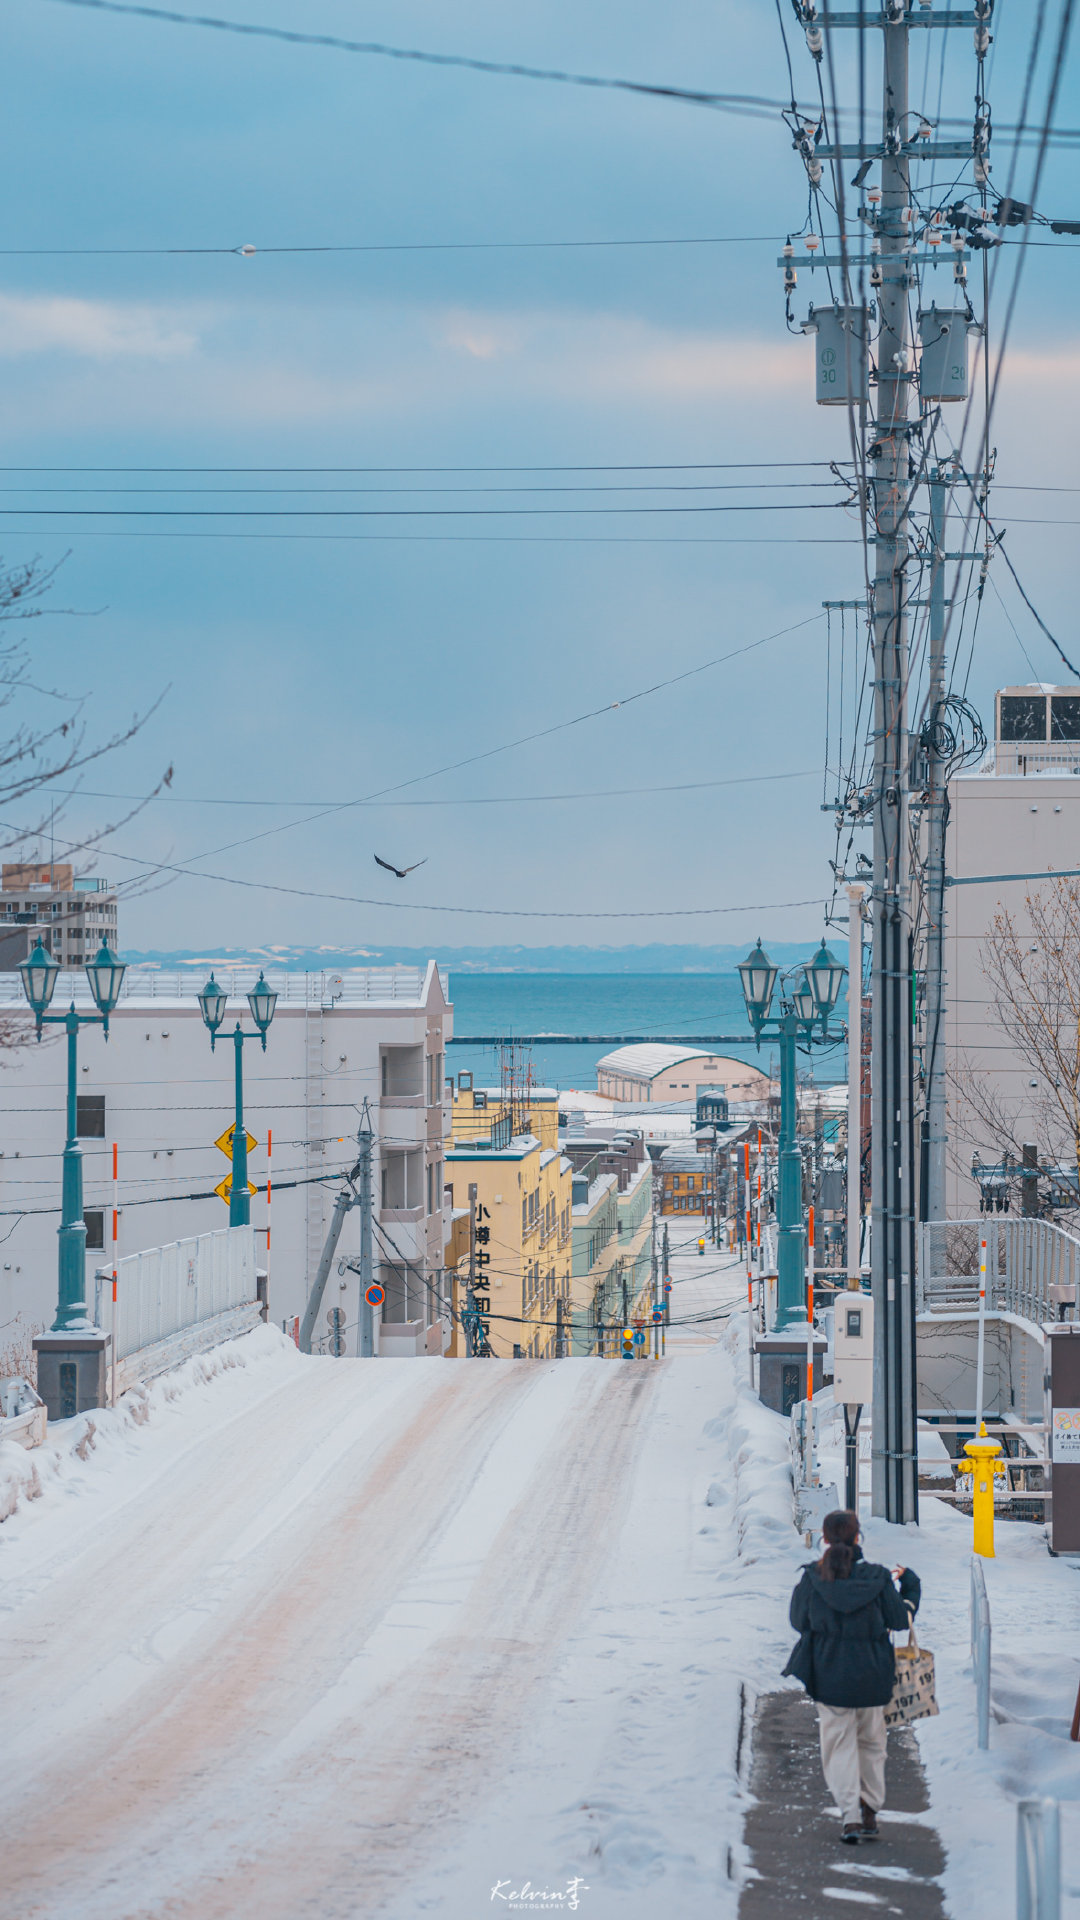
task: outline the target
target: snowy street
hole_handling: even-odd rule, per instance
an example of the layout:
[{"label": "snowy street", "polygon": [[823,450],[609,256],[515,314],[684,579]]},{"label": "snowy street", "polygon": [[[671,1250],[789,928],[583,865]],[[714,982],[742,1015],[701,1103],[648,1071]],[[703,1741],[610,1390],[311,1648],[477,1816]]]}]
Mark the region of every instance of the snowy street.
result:
[{"label": "snowy street", "polygon": [[[193,1361],[119,1405],[58,1427],[35,1456],[0,1448],[0,1494],[14,1510],[0,1527],[3,1912],[13,1920],[282,1920],[376,1915],[471,1920],[499,1911],[579,1911],[598,1920],[734,1920],[752,1862],[744,1837],[756,1708],[777,1690],[788,1649],[787,1600],[807,1550],[793,1528],[787,1423],[763,1409],[747,1385],[742,1267],[697,1245],[692,1222],[672,1240],[672,1321],[666,1361],[378,1361],[307,1359],[269,1327]],[[967,1632],[970,1522],[927,1500],[918,1532],[866,1521],[870,1557],[914,1562],[925,1583],[920,1635],[936,1653],[941,1716],[917,1729],[934,1826],[945,1847],[945,1911],[1009,1920],[1016,1793],[1052,1791],[1062,1799],[1066,1919],[1077,1912],[1076,1750],[1066,1736],[1077,1681],[1075,1571],[1050,1559],[1036,1526],[1002,1524],[987,1578],[994,1629],[994,1723],[989,1754],[977,1755]],[[907,1911],[883,1846],[875,1863],[838,1864],[828,1909],[890,1879],[897,1913]],[[816,1752],[806,1749],[807,1789],[819,1793]]]},{"label": "snowy street", "polygon": [[[16,1916],[261,1915],[490,1912],[492,1884],[590,1882],[589,1912],[654,1913],[657,1874],[685,1912],[726,1880],[739,1681],[706,1654],[724,1604],[715,1587],[721,1545],[707,1522],[706,1491],[727,1450],[705,1432],[727,1398],[728,1359],[717,1347],[666,1362],[501,1363],[307,1361],[268,1330],[238,1344],[247,1362],[156,1403],[146,1426],[109,1433],[122,1416],[104,1414],[79,1485],[21,1507],[0,1533],[5,1726],[20,1729],[1,1762],[6,1910]],[[728,1277],[711,1261],[694,1294],[728,1298]]]}]

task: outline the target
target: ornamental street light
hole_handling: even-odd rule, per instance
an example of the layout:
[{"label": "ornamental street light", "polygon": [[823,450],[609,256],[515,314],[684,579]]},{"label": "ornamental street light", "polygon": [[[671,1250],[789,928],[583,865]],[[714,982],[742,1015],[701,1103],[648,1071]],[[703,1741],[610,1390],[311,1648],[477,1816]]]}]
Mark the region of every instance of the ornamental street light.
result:
[{"label": "ornamental street light", "polygon": [[[235,1117],[232,1141],[232,1172],[229,1191],[229,1226],[250,1224],[247,1160],[247,1137],[243,1107],[243,1043],[248,1040],[259,1040],[265,1052],[267,1031],[273,1019],[277,995],[268,985],[261,970],[258,983],[246,997],[257,1031],[244,1033],[238,1020],[233,1033],[235,1082]],[[198,1000],[204,1021],[210,1033],[212,1052],[224,1019],[227,997],[212,973]]]},{"label": "ornamental street light", "polygon": [[[796,1048],[829,1040],[828,1022],[838,1000],[846,970],[823,944],[810,964],[787,973],[781,981],[781,1012],[770,1020],[770,1010],[780,974],[759,942],[739,968],[747,1011],[759,1050],[762,1038],[776,1036],[781,1046],[781,1109],[778,1166],[777,1331],[806,1320],[805,1261],[802,1210],[802,1163],[796,1140]],[[813,1032],[820,1021],[820,1035]]]},{"label": "ornamental street light", "polygon": [[83,1216],[82,1154],[77,1136],[77,1037],[80,1026],[101,1024],[107,1041],[110,1015],[116,1008],[126,967],[104,941],[93,961],[84,968],[97,1013],[77,1013],[73,1000],[66,1014],[49,1012],[60,967],[39,938],[30,956],[19,967],[25,995],[35,1017],[37,1038],[40,1042],[44,1024],[63,1025],[67,1035],[67,1076],[66,1143],[63,1151],[61,1224],[58,1233],[58,1305],[52,1333],[82,1331],[91,1328],[86,1301],[86,1225]]}]

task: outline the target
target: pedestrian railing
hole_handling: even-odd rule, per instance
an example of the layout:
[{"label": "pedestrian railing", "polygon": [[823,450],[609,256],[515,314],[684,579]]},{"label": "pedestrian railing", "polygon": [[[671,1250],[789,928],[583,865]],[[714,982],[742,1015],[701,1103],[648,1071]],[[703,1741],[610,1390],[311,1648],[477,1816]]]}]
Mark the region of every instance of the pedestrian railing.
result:
[{"label": "pedestrian railing", "polygon": [[250,1225],[226,1228],[125,1257],[117,1263],[116,1301],[112,1302],[111,1268],[100,1268],[95,1278],[95,1321],[112,1334],[114,1358],[119,1361],[210,1319],[256,1302],[257,1288],[254,1236]]},{"label": "pedestrian railing", "polygon": [[986,1308],[992,1312],[1010,1312],[1038,1323],[1057,1318],[1062,1306],[1080,1312],[1080,1239],[1050,1222],[1022,1217],[993,1215],[967,1220],[922,1222],[917,1229],[917,1311],[942,1313],[978,1308],[981,1243],[986,1241]]},{"label": "pedestrian railing", "polygon": [[1016,1870],[1017,1884],[1017,1920],[1061,1920],[1060,1822],[1058,1802],[1050,1798],[1020,1800],[1017,1810]]},{"label": "pedestrian railing", "polygon": [[970,1593],[970,1630],[971,1652],[976,1692],[978,1749],[985,1751],[989,1746],[991,1675],[991,1622],[982,1561],[978,1556],[972,1555]]}]

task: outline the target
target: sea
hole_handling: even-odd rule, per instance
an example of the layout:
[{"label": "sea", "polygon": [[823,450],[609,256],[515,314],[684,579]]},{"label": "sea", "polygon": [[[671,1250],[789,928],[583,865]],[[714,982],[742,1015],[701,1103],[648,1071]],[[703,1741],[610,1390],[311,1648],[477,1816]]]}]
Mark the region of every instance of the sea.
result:
[{"label": "sea", "polygon": [[[471,1070],[479,1087],[500,1083],[500,1053],[493,1037],[521,1040],[532,1069],[533,1083],[563,1089],[596,1090],[596,1062],[628,1037],[692,1045],[705,1038],[708,1049],[779,1072],[776,1045],[764,1040],[759,1053],[751,1036],[738,974],[733,971],[713,974],[587,974],[461,972],[449,974],[455,1036],[447,1054],[447,1073]],[[843,1080],[847,1072],[843,1040],[800,1055],[799,1064],[822,1086]],[[570,1044],[554,1042],[554,1035],[585,1036]],[[847,1016],[843,1000],[837,1010],[838,1028]]]}]

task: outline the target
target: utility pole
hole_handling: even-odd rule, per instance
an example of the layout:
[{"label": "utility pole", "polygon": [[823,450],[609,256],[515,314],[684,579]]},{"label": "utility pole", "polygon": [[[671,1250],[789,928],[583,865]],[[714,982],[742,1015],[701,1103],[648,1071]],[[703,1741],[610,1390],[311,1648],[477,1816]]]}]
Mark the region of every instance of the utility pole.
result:
[{"label": "utility pole", "polygon": [[372,1263],[372,1164],[373,1134],[367,1100],[365,1099],[358,1139],[358,1175],[360,1227],[359,1283],[360,1292],[357,1357],[374,1357],[374,1309],[365,1296],[374,1279]]},{"label": "utility pole", "polygon": [[945,530],[948,494],[954,475],[939,465],[930,472],[931,537],[929,610],[928,717],[926,730],[927,892],[925,1108],[922,1124],[920,1179],[920,1219],[937,1223],[945,1220],[946,1106],[944,1011],[944,936],[947,809],[946,761],[938,746],[939,723],[943,717],[946,688]]},{"label": "utility pole", "polygon": [[865,887],[850,883],[847,888],[849,904],[848,1043],[847,1191],[847,1274],[850,1281],[861,1281],[862,1177],[862,995],[863,942],[862,912]]},{"label": "utility pole", "polygon": [[912,1059],[910,919],[908,855],[908,750],[907,723],[908,627],[906,570],[909,552],[909,405],[915,360],[908,316],[913,279],[909,263],[911,207],[910,160],[904,151],[909,111],[909,32],[906,7],[890,3],[884,15],[881,184],[878,370],[876,434],[870,452],[876,512],[873,632],[874,704],[872,992],[872,1288],[875,1305],[872,1512],[898,1524],[917,1519],[915,1405],[914,1226],[911,1139]]}]

